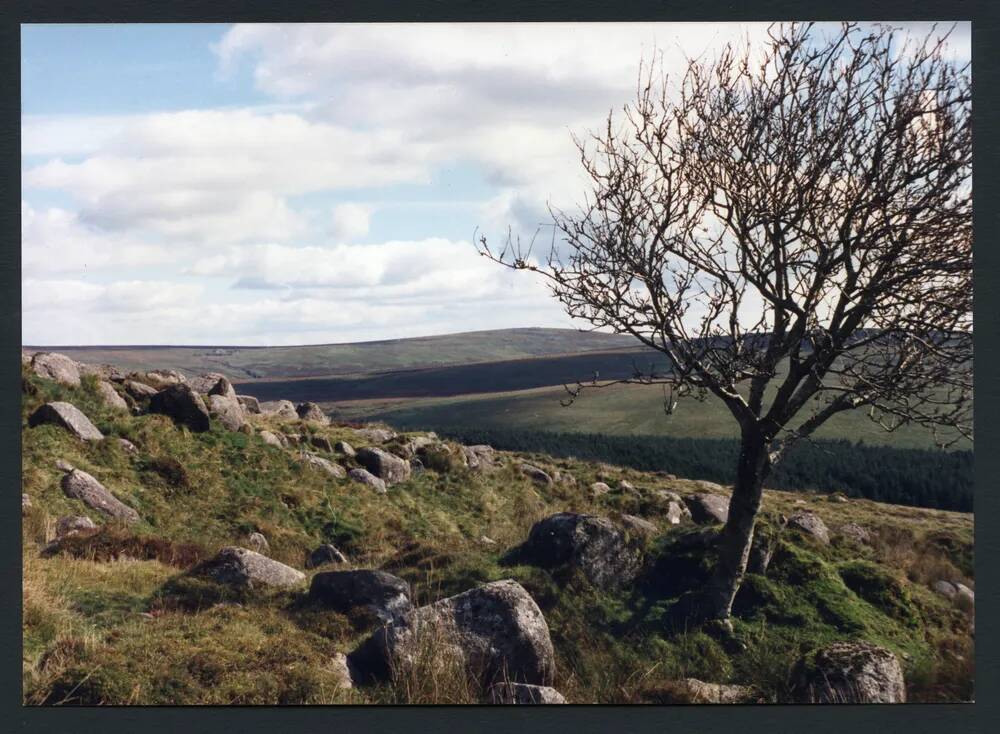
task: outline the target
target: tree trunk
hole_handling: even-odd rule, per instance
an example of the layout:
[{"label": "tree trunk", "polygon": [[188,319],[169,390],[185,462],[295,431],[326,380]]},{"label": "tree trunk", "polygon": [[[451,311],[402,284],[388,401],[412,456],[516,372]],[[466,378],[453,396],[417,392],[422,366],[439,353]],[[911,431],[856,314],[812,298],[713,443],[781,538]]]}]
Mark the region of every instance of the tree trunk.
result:
[{"label": "tree trunk", "polygon": [[741,585],[751,548],[756,520],[761,503],[763,484],[770,470],[767,440],[755,429],[743,431],[736,481],[728,512],[728,519],[720,536],[718,547],[718,561],[714,573],[705,590],[703,607],[707,619],[729,620],[734,598]]}]

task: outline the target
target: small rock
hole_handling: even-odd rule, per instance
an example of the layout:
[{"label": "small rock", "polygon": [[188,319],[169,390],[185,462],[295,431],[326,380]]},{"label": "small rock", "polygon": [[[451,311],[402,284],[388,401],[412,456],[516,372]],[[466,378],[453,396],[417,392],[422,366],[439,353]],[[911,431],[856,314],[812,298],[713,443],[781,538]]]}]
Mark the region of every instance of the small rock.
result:
[{"label": "small rock", "polygon": [[374,443],[384,443],[394,438],[398,435],[393,431],[386,429],[384,428],[369,428],[359,429],[355,432],[365,440]]},{"label": "small rock", "polygon": [[57,459],[55,463],[55,467],[61,471],[66,473],[71,472],[76,468],[73,465],[63,459]]},{"label": "small rock", "polygon": [[296,406],[296,413],[300,420],[326,425],[330,423],[330,419],[323,411],[318,404],[311,402],[306,402]]},{"label": "small rock", "polygon": [[825,545],[829,545],[829,532],[827,527],[823,520],[815,513],[808,511],[801,511],[792,514],[788,520],[788,527],[793,528],[816,539],[816,540]]},{"label": "small rock", "polygon": [[315,454],[303,451],[299,456],[299,460],[303,463],[314,466],[335,478],[343,478],[347,475],[343,467]]},{"label": "small rock", "polygon": [[345,441],[337,441],[333,447],[335,452],[343,454],[349,458],[354,458],[356,455],[356,451],[350,444]]},{"label": "small rock", "polygon": [[283,420],[298,420],[298,414],[293,403],[287,400],[271,401],[259,403],[261,414],[271,416]]},{"label": "small rock", "polygon": [[562,704],[566,704],[566,699],[552,687],[518,683],[501,683],[490,687],[490,700],[492,704],[501,705]]},{"label": "small rock", "polygon": [[531,464],[521,464],[520,469],[521,473],[536,483],[542,485],[553,485],[553,478],[545,471]]},{"label": "small rock", "polygon": [[286,446],[287,442],[282,434],[276,434],[270,431],[264,430],[259,432],[260,438],[267,444],[278,448],[282,448]]},{"label": "small rock", "polygon": [[57,521],[56,528],[56,538],[60,539],[67,536],[91,530],[97,529],[97,525],[88,517],[84,516],[66,516],[61,518]]},{"label": "small rock", "polygon": [[686,496],[683,499],[689,510],[694,522],[699,524],[726,523],[728,516],[729,498],[720,495],[707,493],[700,493]]},{"label": "small rock", "polygon": [[370,486],[379,494],[383,494],[387,492],[386,482],[382,479],[374,475],[365,469],[361,468],[357,468],[349,470],[348,475],[353,481]]},{"label": "small rock", "polygon": [[22,493],[22,514],[33,507],[32,502],[29,495]]},{"label": "small rock", "polygon": [[368,447],[356,451],[356,458],[369,472],[383,480],[389,485],[410,479],[411,468],[409,463],[381,449]]},{"label": "small rock", "polygon": [[157,389],[143,383],[133,380],[129,380],[124,383],[126,392],[135,400],[141,400],[153,397],[158,393]]},{"label": "small rock", "polygon": [[100,441],[104,436],[80,410],[70,403],[58,401],[44,404],[34,411],[29,418],[28,423],[30,427],[34,427],[45,424],[59,425],[74,434],[77,438],[87,441]]},{"label": "small rock", "polygon": [[794,697],[797,702],[806,703],[906,703],[906,693],[902,669],[896,656],[889,650],[870,643],[858,641],[854,642],[837,642],[803,657],[796,664],[792,673]]},{"label": "small rock", "polygon": [[353,681],[347,657],[344,653],[337,652],[332,658],[330,665],[331,670],[337,675],[337,681],[338,687],[348,689],[353,688]]},{"label": "small rock", "polygon": [[312,446],[330,453],[333,453],[333,447],[330,441],[326,436],[309,436],[309,441]]},{"label": "small rock", "polygon": [[138,522],[140,518],[136,511],[113,496],[104,486],[88,473],[76,469],[62,476],[61,487],[65,495],[71,498],[80,500],[89,507],[110,517],[117,518],[129,523]]},{"label": "small rock", "polygon": [[659,533],[658,527],[650,521],[634,515],[628,514],[621,514],[621,521],[626,530],[637,535],[647,537],[653,537]]},{"label": "small rock", "polygon": [[730,704],[753,703],[757,697],[752,688],[746,686],[714,683],[710,683],[692,678],[687,678],[673,681],[666,685],[668,702],[678,704]]},{"label": "small rock", "polygon": [[179,384],[186,384],[186,378],[181,372],[171,369],[158,369],[146,372],[143,376],[146,383],[160,390]]},{"label": "small rock", "polygon": [[63,354],[46,352],[38,352],[32,357],[31,364],[32,371],[40,377],[58,382],[73,387],[79,387],[81,383],[79,367],[75,361]]},{"label": "small rock", "polygon": [[257,553],[267,553],[270,549],[269,544],[265,536],[259,532],[254,532],[249,535],[248,540],[248,545],[250,549]]},{"label": "small rock", "polygon": [[974,591],[964,584],[956,582],[954,585],[956,589],[956,594],[954,598],[955,602],[960,606],[964,606],[970,609],[974,607],[975,601]]},{"label": "small rock", "polygon": [[347,564],[348,560],[341,551],[331,544],[324,544],[319,546],[311,552],[306,561],[306,569],[312,569],[327,564],[335,563],[340,564]]},{"label": "small rock", "polygon": [[97,392],[103,403],[109,408],[123,412],[127,412],[129,408],[125,399],[120,396],[111,383],[104,381],[100,381],[97,385]]},{"label": "small rock", "polygon": [[139,451],[136,445],[132,442],[127,439],[120,437],[116,439],[118,444],[122,450],[131,455],[137,455]]},{"label": "small rock", "polygon": [[200,375],[191,379],[188,383],[198,394],[209,394],[210,390],[217,385],[221,379],[227,379],[224,374],[217,372],[209,372]]},{"label": "small rock", "polygon": [[682,501],[670,501],[667,507],[666,514],[666,518],[671,525],[677,525],[691,521],[692,517],[691,512]]},{"label": "small rock", "polygon": [[231,546],[221,549],[214,558],[204,562],[192,570],[192,574],[204,576],[224,584],[238,586],[267,586],[280,587],[295,586],[305,581],[305,574],[293,568],[248,549]]},{"label": "small rock", "polygon": [[838,529],[839,534],[845,538],[859,544],[865,545],[871,543],[872,539],[872,535],[870,531],[864,527],[856,523],[851,522],[843,525]]},{"label": "small rock", "polygon": [[261,414],[261,410],[260,403],[256,397],[244,395],[237,395],[236,398],[247,414]]},{"label": "small rock", "polygon": [[237,399],[236,393],[230,381],[225,376],[221,376],[216,382],[208,391],[208,396],[220,396],[239,403]]},{"label": "small rock", "polygon": [[485,535],[482,535],[479,541],[485,545],[491,546],[495,546],[497,543],[497,541]]},{"label": "small rock", "polygon": [[125,379],[125,375],[118,367],[108,364],[93,364],[77,363],[77,367],[81,378],[85,376],[95,376],[101,381],[106,381],[122,383]]},{"label": "small rock", "polygon": [[931,585],[931,589],[937,593],[942,595],[950,599],[955,597],[958,592],[956,586],[949,582],[944,580],[937,580]]},{"label": "small rock", "polygon": [[231,397],[218,394],[209,394],[208,399],[208,407],[210,415],[214,417],[229,431],[240,431],[247,422],[242,407],[235,398],[235,394]]},{"label": "small rock", "polygon": [[591,495],[595,498],[609,493],[611,489],[607,483],[598,481],[591,484],[590,487]]},{"label": "small rock", "polygon": [[477,472],[490,470],[494,467],[495,461],[495,451],[490,445],[472,445],[470,446],[461,446],[461,451],[470,470]]},{"label": "small rock", "polygon": [[629,482],[623,479],[619,481],[616,487],[617,491],[624,493],[635,495],[640,495],[641,493]]},{"label": "small rock", "polygon": [[150,413],[167,415],[176,423],[187,427],[194,432],[204,432],[209,430],[211,425],[209,412],[202,397],[184,383],[175,383],[158,392],[150,398],[149,407]]},{"label": "small rock", "polygon": [[313,576],[309,592],[310,598],[335,611],[345,613],[356,607],[363,607],[374,613],[383,622],[392,621],[412,610],[409,584],[404,580],[386,572],[377,570],[355,570],[322,572]]}]

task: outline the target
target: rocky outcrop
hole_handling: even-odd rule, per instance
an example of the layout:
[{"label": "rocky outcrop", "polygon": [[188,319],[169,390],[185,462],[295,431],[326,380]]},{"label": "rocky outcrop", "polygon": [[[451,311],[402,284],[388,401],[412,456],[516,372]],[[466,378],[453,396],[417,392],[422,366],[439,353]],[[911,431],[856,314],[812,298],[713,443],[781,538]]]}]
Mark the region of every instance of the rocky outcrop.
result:
[{"label": "rocky outcrop", "polygon": [[275,401],[270,401],[259,403],[261,414],[277,418],[283,420],[297,420],[298,416],[294,404],[287,400],[279,400]]},{"label": "rocky outcrop", "polygon": [[220,379],[227,379],[224,374],[217,372],[209,372],[197,376],[189,380],[188,383],[195,391],[201,394],[208,394],[218,383]]},{"label": "rocky outcrop", "polygon": [[97,393],[104,405],[110,409],[123,412],[127,412],[129,408],[128,403],[122,398],[111,384],[106,381],[99,381],[97,384]]},{"label": "rocky outcrop", "polygon": [[643,518],[629,514],[621,514],[621,524],[625,530],[636,536],[643,537],[652,537],[658,534],[659,530],[657,526],[652,522]]},{"label": "rocky outcrop", "polygon": [[725,523],[728,518],[729,499],[721,495],[709,493],[700,493],[683,497],[694,522],[700,524]]},{"label": "rocky outcrop", "polygon": [[799,511],[792,514],[788,519],[787,525],[790,528],[798,531],[813,538],[822,544],[828,545],[830,541],[829,536],[829,531],[823,520],[815,513],[808,511]]},{"label": "rocky outcrop", "polygon": [[105,437],[82,412],[71,403],[57,401],[44,404],[35,410],[28,419],[28,426],[33,427],[48,424],[59,426],[67,430],[81,440],[90,441],[99,441]]},{"label": "rocky outcrop", "polygon": [[207,397],[209,413],[216,418],[228,431],[238,431],[247,423],[242,407],[235,398],[235,394],[231,397],[218,394],[211,394]]},{"label": "rocky outcrop", "polygon": [[372,487],[378,493],[383,494],[387,492],[387,486],[384,480],[374,475],[365,469],[361,468],[353,468],[348,473],[349,478],[356,482]]},{"label": "rocky outcrop", "polygon": [[37,376],[74,387],[79,387],[81,383],[81,378],[78,364],[66,355],[48,352],[38,352],[33,355],[31,362],[31,369]]},{"label": "rocky outcrop", "polygon": [[230,546],[224,548],[213,558],[200,564],[191,572],[195,575],[204,576],[222,584],[246,587],[286,587],[295,586],[305,581],[305,574],[293,568],[255,552],[241,547]]},{"label": "rocky outcrop", "polygon": [[490,704],[499,705],[527,705],[550,704],[567,704],[565,697],[552,687],[518,683],[500,683],[492,686],[489,691]]},{"label": "rocky outcrop", "polygon": [[692,521],[692,514],[684,502],[679,498],[676,500],[670,500],[667,505],[665,516],[668,522],[672,525],[679,525]]},{"label": "rocky outcrop", "polygon": [[354,458],[356,455],[355,449],[348,443],[344,441],[339,441],[334,444],[333,448],[335,452],[341,453],[350,458]]},{"label": "rocky outcrop", "polygon": [[752,688],[746,686],[705,682],[694,678],[685,678],[679,680],[671,681],[662,687],[660,698],[662,703],[685,704],[732,704],[755,703],[757,698]]},{"label": "rocky outcrop", "polygon": [[487,685],[503,680],[540,685],[551,685],[555,672],[555,659],[548,627],[538,606],[522,586],[512,579],[487,584],[418,609],[383,627],[349,656],[351,663],[364,681],[386,680],[393,671],[405,671],[426,655],[433,655],[434,659],[452,659],[464,667],[468,675]]},{"label": "rocky outcrop", "polygon": [[525,463],[520,465],[519,469],[522,474],[537,484],[545,486],[553,484],[553,479],[549,474],[540,468],[530,464]]},{"label": "rocky outcrop", "polygon": [[259,400],[255,397],[246,395],[237,395],[236,398],[247,414],[259,414],[262,412]]},{"label": "rocky outcrop", "polygon": [[93,375],[100,381],[106,381],[122,383],[125,379],[125,373],[121,371],[118,367],[108,364],[95,364],[77,363],[78,370],[81,377]]},{"label": "rocky outcrop", "polygon": [[296,413],[300,420],[317,423],[324,425],[328,425],[330,421],[329,417],[325,414],[318,404],[311,402],[305,402],[296,406]]},{"label": "rocky outcrop", "polygon": [[639,558],[626,544],[622,535],[609,520],[591,515],[572,513],[558,513],[534,524],[525,543],[510,551],[504,559],[511,563],[525,563],[545,568],[568,566],[579,568],[594,585],[604,588],[617,587],[634,579],[639,569]]},{"label": "rocky outcrop", "polygon": [[210,430],[210,419],[209,412],[202,397],[192,390],[189,385],[182,383],[176,383],[158,392],[150,398],[149,407],[149,412],[168,416],[176,423],[187,427],[194,432],[204,432]]},{"label": "rocky outcrop", "polygon": [[487,471],[493,468],[495,464],[495,451],[490,445],[472,445],[470,446],[461,446],[461,451],[464,458],[465,462],[469,469],[475,472]]},{"label": "rocky outcrop", "polygon": [[370,473],[383,480],[389,485],[410,479],[411,468],[408,462],[380,448],[367,447],[357,450],[356,458]]},{"label": "rocky outcrop", "polygon": [[325,571],[317,574],[312,579],[309,592],[309,598],[337,612],[345,613],[359,607],[368,610],[384,622],[395,620],[409,612],[412,608],[409,583],[387,572],[377,570]]},{"label": "rocky outcrop", "polygon": [[807,655],[797,662],[792,672],[793,688],[795,700],[804,703],[903,703],[906,699],[904,679],[901,666],[896,656],[888,649],[866,642],[837,642]]},{"label": "rocky outcrop", "polygon": [[225,376],[221,376],[216,382],[208,391],[208,396],[220,396],[228,399],[238,404],[236,392],[230,381]]},{"label": "rocky outcrop", "polygon": [[346,476],[346,472],[343,467],[329,460],[309,452],[304,451],[299,454],[299,461],[303,463],[317,468],[335,478],[341,479]]},{"label": "rocky outcrop", "polygon": [[127,380],[124,384],[127,394],[137,401],[151,398],[157,394],[157,389],[138,381],[132,380]]},{"label": "rocky outcrop", "polygon": [[61,488],[67,497],[80,500],[89,507],[105,515],[130,523],[138,522],[140,518],[137,511],[122,502],[112,495],[99,481],[89,474],[75,468],[62,477]]},{"label": "rocky outcrop", "polygon": [[97,525],[87,516],[67,516],[59,518],[56,524],[56,538],[59,539],[68,536],[97,529]]},{"label": "rocky outcrop", "polygon": [[186,378],[181,372],[171,369],[158,369],[146,372],[142,375],[143,381],[150,385],[158,390],[162,390],[173,385],[186,384]]},{"label": "rocky outcrop", "polygon": [[347,564],[348,560],[341,551],[331,544],[322,544],[312,551],[307,558],[305,565],[307,569],[313,569],[328,564]]},{"label": "rocky outcrop", "polygon": [[397,436],[395,432],[384,428],[371,427],[369,428],[359,429],[355,432],[363,439],[373,443],[384,443],[391,440]]}]

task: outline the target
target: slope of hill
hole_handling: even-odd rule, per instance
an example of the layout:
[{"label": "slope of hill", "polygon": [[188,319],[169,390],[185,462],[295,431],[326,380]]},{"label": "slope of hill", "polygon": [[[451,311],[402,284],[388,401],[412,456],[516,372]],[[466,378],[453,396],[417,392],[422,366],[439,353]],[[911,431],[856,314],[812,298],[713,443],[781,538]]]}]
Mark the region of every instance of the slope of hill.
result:
[{"label": "slope of hill", "polygon": [[[367,612],[340,611],[306,593],[312,569],[300,583],[283,589],[249,588],[198,575],[198,563],[225,546],[267,541],[266,555],[298,569],[319,543],[334,543],[347,557],[346,563],[319,569],[381,569],[408,581],[415,605],[429,603],[498,579],[515,579],[538,605],[554,650],[554,686],[571,702],[677,702],[684,678],[742,686],[740,695],[767,701],[799,700],[792,663],[837,640],[863,640],[883,647],[900,661],[910,701],[968,700],[973,696],[972,608],[932,590],[941,579],[973,586],[972,515],[767,490],[761,532],[776,545],[765,574],[749,574],[735,606],[736,647],[722,643],[709,627],[675,620],[683,593],[699,586],[713,563],[715,524],[669,523],[669,505],[708,491],[725,498],[729,490],[688,478],[526,452],[498,452],[477,468],[458,444],[424,436],[421,445],[350,427],[254,414],[244,416],[248,428],[230,432],[214,417],[206,431],[195,432],[139,405],[138,413],[113,409],[94,376],[73,388],[34,375],[26,368],[22,380],[24,644],[24,702],[31,704],[136,704],[461,703],[482,701],[487,692],[428,637],[429,653],[380,683],[345,687],[347,671],[334,665],[337,655],[353,651],[381,624]],[[509,555],[539,519],[567,511],[605,517],[641,561],[634,583],[600,586],[572,565],[541,566]],[[417,445],[423,469],[392,483],[384,494],[341,474],[359,463],[338,440],[406,456]],[[92,476],[139,516],[130,526],[113,520],[64,490],[67,464]],[[106,438],[82,442],[59,424],[28,425],[38,407],[57,400],[75,404]],[[830,542],[795,529],[780,519],[807,511],[829,526]],[[96,526],[53,542],[57,517],[87,516]],[[304,445],[326,463],[303,459]],[[272,445],[279,434],[299,445]]]},{"label": "slope of hill", "polygon": [[[568,329],[520,328],[483,331],[393,340],[337,344],[276,347],[200,346],[144,346],[44,347],[45,351],[58,351],[83,362],[116,364],[126,370],[177,369],[190,375],[214,371],[226,374],[232,379],[287,378],[340,375],[359,375],[440,366],[632,348],[637,345],[632,337]],[[42,347],[26,347],[26,351],[42,351]]]}]

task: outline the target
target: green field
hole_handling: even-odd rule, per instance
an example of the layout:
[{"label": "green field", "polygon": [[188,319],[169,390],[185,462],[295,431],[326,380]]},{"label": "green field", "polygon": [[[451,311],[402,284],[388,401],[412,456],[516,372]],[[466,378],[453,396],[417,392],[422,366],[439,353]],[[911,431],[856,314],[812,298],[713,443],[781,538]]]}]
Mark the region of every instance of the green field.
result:
[{"label": "green field", "polygon": [[[563,433],[584,433],[711,438],[738,438],[737,424],[723,404],[714,397],[702,402],[692,399],[683,400],[672,415],[664,414],[662,388],[657,386],[616,385],[587,391],[572,406],[564,407],[560,403],[567,395],[561,386],[498,394],[388,401],[360,401],[325,405],[333,415],[343,420],[381,420],[401,428],[450,429],[506,429],[539,430]],[[858,411],[835,416],[816,433],[817,439],[839,439],[904,448],[930,448],[934,446],[931,434],[920,427],[907,427],[888,433],[869,419],[865,413]],[[971,442],[963,441],[956,448],[972,449]]]}]

